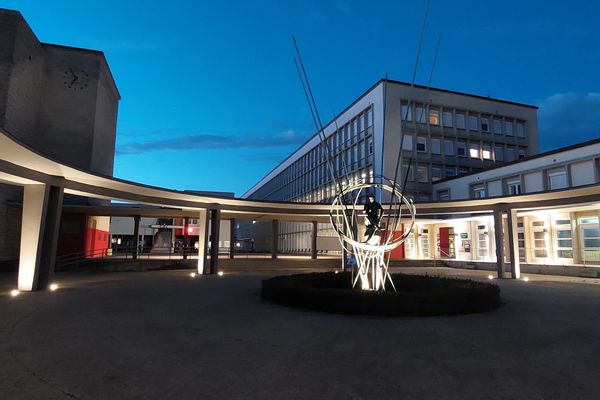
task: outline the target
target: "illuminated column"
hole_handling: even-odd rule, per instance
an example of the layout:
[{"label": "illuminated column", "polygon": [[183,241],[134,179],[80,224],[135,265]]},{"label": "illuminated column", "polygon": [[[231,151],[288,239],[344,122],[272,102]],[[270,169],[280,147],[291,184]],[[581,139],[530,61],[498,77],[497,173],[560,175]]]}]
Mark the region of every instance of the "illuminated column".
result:
[{"label": "illuminated column", "polygon": [[200,275],[205,273],[206,256],[207,229],[208,231],[207,216],[207,210],[202,208],[199,212],[198,221],[198,262],[197,271]]},{"label": "illuminated column", "polygon": [[139,216],[135,216],[133,217],[134,221],[134,230],[133,234],[134,242],[134,247],[132,255],[132,259],[137,259],[139,254],[139,230],[141,217]]},{"label": "illuminated column", "polygon": [[517,212],[513,209],[508,209],[508,224],[507,228],[508,232],[508,244],[511,267],[511,278],[516,279],[520,278],[520,264],[518,243],[517,220]]},{"label": "illuminated column", "polygon": [[31,291],[44,289],[54,269],[64,190],[59,187],[40,184],[41,185],[28,185],[24,186],[19,265],[18,282],[18,289],[22,291]]},{"label": "illuminated column", "polygon": [[504,278],[505,269],[504,260],[504,245],[503,222],[503,214],[502,209],[494,209],[493,216],[494,214],[494,233],[495,239],[496,261],[497,270],[498,278],[500,279]]},{"label": "illuminated column", "polygon": [[234,260],[235,256],[235,228],[236,220],[231,218],[230,223],[230,241],[229,258]]},{"label": "illuminated column", "polygon": [[318,235],[317,229],[318,225],[317,221],[313,221],[312,224],[312,235],[311,240],[312,238],[311,245],[311,259],[317,259],[317,250],[318,252],[317,245],[317,233]]},{"label": "illuminated column", "polygon": [[211,244],[210,253],[211,257],[210,262],[210,273],[215,275],[218,271],[218,265],[219,245],[220,223],[220,210],[216,209],[210,210],[211,216],[211,221],[210,225],[211,231],[210,240]]},{"label": "illuminated column", "polygon": [[279,229],[279,224],[278,220],[274,219],[273,221],[272,219],[272,236],[271,251],[271,255],[272,259],[277,259],[278,251]]},{"label": "illuminated column", "polygon": [[183,228],[184,236],[184,240],[183,259],[187,259],[187,257],[189,249],[189,230],[188,232],[189,226],[189,217],[185,217],[184,220],[184,230]]}]

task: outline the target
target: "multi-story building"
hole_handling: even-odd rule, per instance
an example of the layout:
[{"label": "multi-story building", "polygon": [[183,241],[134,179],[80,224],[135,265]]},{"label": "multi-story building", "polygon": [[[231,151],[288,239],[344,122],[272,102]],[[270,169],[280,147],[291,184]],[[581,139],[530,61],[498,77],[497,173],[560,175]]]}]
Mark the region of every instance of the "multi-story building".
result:
[{"label": "multi-story building", "polygon": [[[416,201],[427,201],[432,199],[432,184],[436,181],[490,168],[496,165],[524,158],[538,152],[537,107],[503,100],[387,80],[380,80],[325,126],[324,131],[329,150],[322,145],[318,133],[313,136],[245,193],[243,198],[304,202],[331,202],[337,190],[327,160],[329,155],[335,173],[343,187],[350,182],[371,181],[384,177],[399,182],[406,180],[406,193]],[[310,226],[285,222],[279,232],[291,246],[282,243],[282,248],[291,251],[310,248],[304,239],[298,239],[298,235],[309,237]],[[257,223],[246,227],[258,232],[263,228]],[[323,235],[327,229],[326,225],[322,225]]]},{"label": "multi-story building", "polygon": [[[0,127],[31,148],[54,159],[84,170],[111,176],[113,172],[118,104],[120,96],[104,55],[99,51],[62,46],[40,42],[20,13],[16,11],[0,9]],[[5,262],[14,264],[18,256],[22,193],[22,188],[0,184],[0,265]],[[86,235],[95,237],[94,241],[108,242],[107,222],[80,214],[63,216],[62,234],[80,238]],[[83,251],[89,239],[78,239],[77,243],[70,240],[61,240],[62,251]],[[70,200],[82,202],[81,198]]]}]

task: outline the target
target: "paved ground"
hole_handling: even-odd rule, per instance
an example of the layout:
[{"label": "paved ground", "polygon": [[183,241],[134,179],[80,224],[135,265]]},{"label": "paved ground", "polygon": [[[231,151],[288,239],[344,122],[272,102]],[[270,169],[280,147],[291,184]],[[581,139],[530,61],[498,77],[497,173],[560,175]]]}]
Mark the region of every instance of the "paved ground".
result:
[{"label": "paved ground", "polygon": [[[459,399],[599,399],[600,393],[600,281],[571,278],[533,277],[531,281],[499,281],[506,305],[497,312],[455,317],[419,318],[375,318],[342,316],[300,311],[260,302],[259,293],[260,279],[273,273],[263,271],[190,278],[185,271],[150,272],[60,276],[61,290],[26,294],[13,298],[3,293],[0,300],[0,399]],[[466,274],[486,280],[487,272],[415,269],[416,273]]]}]

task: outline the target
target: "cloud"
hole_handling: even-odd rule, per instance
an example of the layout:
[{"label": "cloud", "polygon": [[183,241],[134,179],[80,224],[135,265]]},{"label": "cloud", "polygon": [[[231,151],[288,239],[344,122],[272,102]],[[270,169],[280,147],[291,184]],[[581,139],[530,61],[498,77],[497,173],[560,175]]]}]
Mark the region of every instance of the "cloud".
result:
[{"label": "cloud", "polygon": [[554,94],[543,100],[539,104],[538,118],[540,137],[540,149],[544,151],[585,141],[600,138],[600,92],[581,93],[568,92]]},{"label": "cloud", "polygon": [[251,135],[243,136],[208,134],[197,134],[183,135],[150,141],[127,143],[119,145],[116,152],[120,155],[133,154],[139,154],[157,151],[172,150],[176,151],[197,150],[223,150],[245,148],[278,148],[298,145],[304,142],[307,138],[306,136],[297,134],[294,130],[289,129],[270,136],[263,136]]}]

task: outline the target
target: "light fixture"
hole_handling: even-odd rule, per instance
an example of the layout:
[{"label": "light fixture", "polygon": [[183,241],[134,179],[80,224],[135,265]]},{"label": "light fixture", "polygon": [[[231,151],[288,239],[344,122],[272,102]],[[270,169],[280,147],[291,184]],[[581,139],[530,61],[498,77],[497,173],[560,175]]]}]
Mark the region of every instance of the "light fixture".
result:
[{"label": "light fixture", "polygon": [[15,289],[13,289],[10,293],[12,297],[16,297],[17,296],[20,294],[19,290]]},{"label": "light fixture", "polygon": [[196,277],[196,273],[195,272],[191,272],[190,275],[191,278],[195,278]]},{"label": "light fixture", "polygon": [[223,271],[220,271],[216,274],[219,276],[223,276],[224,275]]},{"label": "light fixture", "polygon": [[523,280],[523,281],[528,282],[529,280],[529,278],[528,277],[524,277]]},{"label": "light fixture", "polygon": [[51,291],[56,291],[58,289],[58,285],[55,283],[53,283],[49,285],[50,292]]},{"label": "light fixture", "polygon": [[334,273],[337,274],[338,274],[339,271],[335,270]]},{"label": "light fixture", "polygon": [[490,274],[489,276],[488,274],[488,279],[493,280],[494,278],[494,276]]}]

